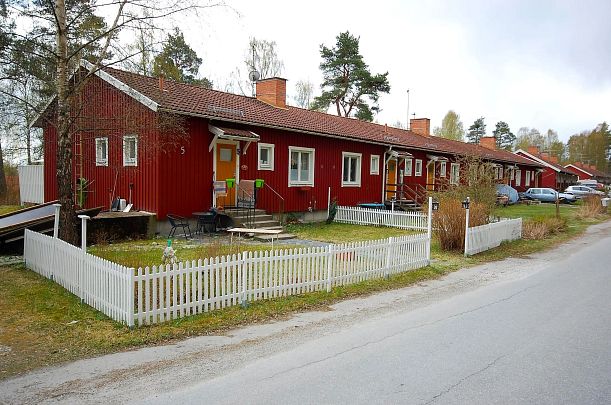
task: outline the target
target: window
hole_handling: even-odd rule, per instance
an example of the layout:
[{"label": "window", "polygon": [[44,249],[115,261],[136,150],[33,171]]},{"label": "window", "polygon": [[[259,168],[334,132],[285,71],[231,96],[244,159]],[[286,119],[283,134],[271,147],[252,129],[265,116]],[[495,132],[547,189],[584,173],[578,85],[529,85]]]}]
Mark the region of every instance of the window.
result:
[{"label": "window", "polygon": [[404,175],[407,176],[412,176],[412,159],[406,159],[405,162],[405,170]]},{"label": "window", "polygon": [[272,144],[258,143],[258,170],[274,170],[274,145]]},{"label": "window", "polygon": [[443,160],[440,164],[440,177],[446,177],[446,162],[444,161]]},{"label": "window", "polygon": [[415,176],[421,176],[422,174],[422,160],[420,159],[416,159],[415,164]]},{"label": "window", "polygon": [[370,158],[370,175],[379,175],[379,171],[380,157],[379,155],[371,155]]},{"label": "window", "polygon": [[289,153],[290,157],[289,162],[289,186],[314,186],[314,160],[315,156],[314,149],[309,148],[289,147]]},{"label": "window", "polygon": [[453,163],[451,164],[450,183],[453,184],[458,184],[459,182],[459,169],[460,165],[457,163]]},{"label": "window", "polygon": [[499,175],[498,179],[503,179],[503,168],[501,165],[499,168]]},{"label": "window", "polygon": [[124,166],[137,166],[137,154],[138,138],[135,136],[132,135],[128,136],[123,136],[123,162]]},{"label": "window", "polygon": [[525,186],[530,186],[531,178],[531,171],[526,171]]},{"label": "window", "polygon": [[107,136],[102,138],[95,138],[96,161],[96,166],[108,166],[108,140]]},{"label": "window", "polygon": [[343,159],[342,170],[342,186],[360,186],[361,182],[361,154],[344,152],[342,154]]},{"label": "window", "polygon": [[517,169],[515,173],[516,173],[515,178],[515,185],[517,186],[521,186],[521,170]]},{"label": "window", "polygon": [[509,168],[508,169],[510,172],[510,179],[512,182],[515,178],[515,169]]}]

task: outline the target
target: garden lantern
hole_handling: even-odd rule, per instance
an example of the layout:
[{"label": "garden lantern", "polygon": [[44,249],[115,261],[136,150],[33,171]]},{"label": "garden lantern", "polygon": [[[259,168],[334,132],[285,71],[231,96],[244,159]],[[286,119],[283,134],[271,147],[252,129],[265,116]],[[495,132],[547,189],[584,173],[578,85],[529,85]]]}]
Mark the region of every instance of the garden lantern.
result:
[{"label": "garden lantern", "polygon": [[465,209],[469,209],[470,207],[470,197],[468,197],[463,201],[462,202],[462,207]]},{"label": "garden lantern", "polygon": [[440,206],[440,205],[439,201],[435,200],[433,200],[432,203],[432,210],[434,211],[438,211]]}]

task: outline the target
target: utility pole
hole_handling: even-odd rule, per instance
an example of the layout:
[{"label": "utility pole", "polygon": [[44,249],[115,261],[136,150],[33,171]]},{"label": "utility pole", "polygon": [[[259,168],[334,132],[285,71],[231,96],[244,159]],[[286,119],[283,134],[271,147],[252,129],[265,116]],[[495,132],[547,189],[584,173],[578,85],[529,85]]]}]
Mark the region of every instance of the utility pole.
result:
[{"label": "utility pole", "polygon": [[409,116],[410,104],[410,91],[411,90],[407,89],[407,120],[406,127],[408,131],[410,128],[410,120]]}]

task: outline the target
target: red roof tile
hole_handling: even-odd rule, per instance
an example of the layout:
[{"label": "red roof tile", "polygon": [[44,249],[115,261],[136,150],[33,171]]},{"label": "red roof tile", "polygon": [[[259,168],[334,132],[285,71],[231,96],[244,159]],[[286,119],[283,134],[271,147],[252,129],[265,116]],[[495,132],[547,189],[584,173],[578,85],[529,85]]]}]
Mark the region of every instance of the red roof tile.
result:
[{"label": "red roof tile", "polygon": [[222,121],[236,122],[310,133],[326,136],[334,136],[400,147],[411,148],[434,152],[458,155],[473,155],[492,160],[509,163],[518,163],[533,166],[542,167],[539,163],[533,161],[503,150],[491,150],[477,145],[435,137],[423,137],[410,131],[369,122],[294,107],[278,108],[260,101],[255,98],[208,89],[198,86],[175,82],[165,79],[164,90],[159,90],[159,79],[111,68],[105,68],[104,71],[157,103],[160,109],[188,115],[200,116]]}]

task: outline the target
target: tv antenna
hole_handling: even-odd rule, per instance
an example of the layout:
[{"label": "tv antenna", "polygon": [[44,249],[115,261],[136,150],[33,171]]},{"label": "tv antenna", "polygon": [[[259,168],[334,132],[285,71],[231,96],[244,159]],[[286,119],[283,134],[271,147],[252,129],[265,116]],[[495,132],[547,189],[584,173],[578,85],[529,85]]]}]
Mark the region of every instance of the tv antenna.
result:
[{"label": "tv antenna", "polygon": [[252,91],[252,96],[254,97],[256,96],[255,91],[255,84],[260,78],[260,73],[256,70],[255,63],[255,47],[253,43],[252,50],[252,69],[249,73],[249,80],[251,81]]}]

